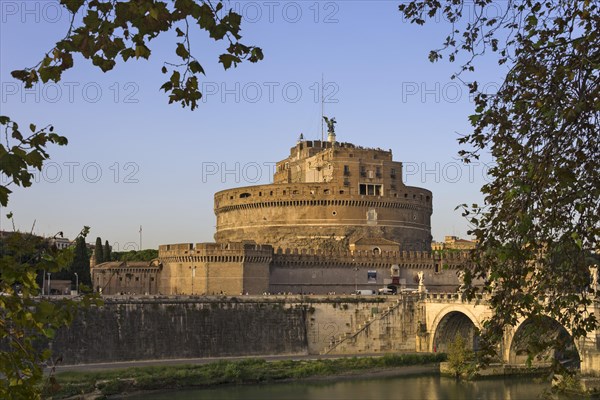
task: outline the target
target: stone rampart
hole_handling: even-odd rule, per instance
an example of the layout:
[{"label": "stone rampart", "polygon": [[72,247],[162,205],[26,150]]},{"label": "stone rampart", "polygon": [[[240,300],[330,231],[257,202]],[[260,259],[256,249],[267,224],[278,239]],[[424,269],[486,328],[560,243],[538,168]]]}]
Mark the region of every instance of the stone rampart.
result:
[{"label": "stone rampart", "polygon": [[430,191],[415,187],[401,186],[401,194],[374,196],[360,195],[356,188],[324,183],[288,183],[237,188],[215,193],[215,212],[217,219],[217,230],[215,236],[216,242],[236,242],[250,239],[256,242],[285,247],[290,246],[347,249],[352,241],[365,237],[381,237],[398,243],[403,249],[429,250],[431,241],[431,230],[432,196]]},{"label": "stone rampart", "polygon": [[70,328],[59,330],[52,345],[56,355],[62,355],[64,364],[73,364],[141,360],[237,356],[255,356],[275,354],[307,354],[307,337],[305,317],[306,308],[300,304],[288,303],[282,300],[243,300],[211,298],[160,298],[114,299],[106,298],[104,307],[89,309],[78,316]]},{"label": "stone rampart", "polygon": [[[52,345],[56,356],[62,356],[64,365],[74,364],[163,359],[177,359],[209,357],[282,355],[287,354],[318,354],[324,352],[334,339],[352,334],[374,318],[399,304],[396,296],[241,296],[237,297],[169,297],[107,298],[103,307],[89,309],[78,316],[70,328],[59,330]],[[393,338],[385,338],[386,327],[377,325],[380,333],[361,349],[360,342],[355,345],[356,352],[414,351],[414,338],[410,336],[415,330],[413,308],[404,306],[397,309],[385,324],[403,322],[394,328]],[[381,340],[380,344],[372,341]]]}]

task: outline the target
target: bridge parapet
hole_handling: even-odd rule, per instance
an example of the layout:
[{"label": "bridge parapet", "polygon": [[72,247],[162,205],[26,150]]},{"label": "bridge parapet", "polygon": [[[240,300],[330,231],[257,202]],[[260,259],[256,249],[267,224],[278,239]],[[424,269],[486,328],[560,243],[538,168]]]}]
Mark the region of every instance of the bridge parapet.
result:
[{"label": "bridge parapet", "polygon": [[424,295],[422,299],[425,301],[430,302],[458,303],[461,304],[478,304],[482,302],[486,302],[488,300],[488,296],[478,294],[474,300],[468,301],[462,299],[462,294],[459,292],[431,292]]}]

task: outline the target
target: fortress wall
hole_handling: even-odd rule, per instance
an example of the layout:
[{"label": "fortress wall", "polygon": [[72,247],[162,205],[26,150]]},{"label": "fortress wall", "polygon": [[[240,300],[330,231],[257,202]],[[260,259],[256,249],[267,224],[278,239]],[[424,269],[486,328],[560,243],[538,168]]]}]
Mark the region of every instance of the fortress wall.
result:
[{"label": "fortress wall", "polygon": [[[383,196],[372,196],[360,195],[357,187],[328,183],[282,183],[241,187],[219,191],[214,196],[215,212],[225,211],[233,207],[249,206],[247,207],[274,206],[270,203],[285,201],[308,201],[312,200],[327,201],[341,201],[360,200],[382,202],[382,201],[395,202],[408,205],[432,208],[432,192],[423,188],[401,185],[395,195],[385,191]],[[349,205],[340,203],[336,205]]]},{"label": "fortress wall", "polygon": [[167,295],[187,294],[204,295],[224,294],[229,295],[238,295],[242,293],[259,294],[268,291],[269,266],[272,259],[272,247],[251,244],[237,243],[200,243],[195,245],[185,244],[161,245],[159,249],[159,259],[163,266],[160,276],[159,293]]},{"label": "fortress wall", "polygon": [[309,354],[318,354],[324,350],[331,342],[332,338],[337,338],[356,331],[360,325],[372,318],[375,314],[384,310],[391,304],[395,304],[397,297],[393,297],[374,296],[372,297],[362,296],[358,298],[352,297],[333,299],[329,301],[321,301],[311,302],[308,306],[306,315],[307,325],[307,341]]},{"label": "fortress wall", "polygon": [[287,184],[283,185],[267,185],[233,189],[215,194],[215,210],[217,221],[216,241],[220,243],[241,241],[251,239],[258,243],[266,243],[276,246],[290,246],[347,248],[351,240],[357,240],[363,237],[383,237],[401,244],[404,249],[419,250],[429,250],[431,241],[431,192],[421,188],[403,187],[404,194],[399,197],[385,196],[364,196],[353,193],[355,189],[313,184]]},{"label": "fortress wall", "polygon": [[255,356],[277,354],[305,354],[307,350],[307,337],[305,317],[305,310],[300,304],[286,303],[282,300],[237,302],[226,299],[166,299],[155,299],[105,300],[105,307],[90,309],[78,316],[70,328],[59,330],[52,346],[56,355],[62,354],[64,364],[73,364],[137,360],[235,356]]},{"label": "fortress wall", "polygon": [[[274,265],[271,269],[271,282],[269,288],[271,293],[290,293],[297,294],[301,293],[326,294],[334,290],[336,294],[352,294],[355,289],[355,271],[356,273],[356,288],[361,289],[367,289],[376,290],[385,287],[384,280],[390,278],[389,266],[379,266],[359,267],[357,272],[352,268],[342,266],[326,268],[320,266],[299,268]],[[455,291],[460,284],[455,270],[444,270],[437,272],[423,264],[420,268],[403,269],[400,273],[400,278],[405,280],[407,288],[418,288],[417,273],[424,270],[424,279],[426,289],[433,292]],[[376,271],[376,282],[370,282],[367,277],[368,271]]]},{"label": "fortress wall", "polygon": [[[418,284],[417,272],[424,271],[425,287],[430,291],[454,291],[460,284],[456,271],[458,266],[468,262],[467,254],[463,252],[450,254],[442,256],[426,252],[383,252],[378,255],[365,251],[345,252],[308,251],[301,249],[277,249],[271,268],[270,289],[271,293],[283,292],[325,294],[334,291],[338,294],[349,294],[354,292],[355,288],[376,290],[385,286],[385,282],[391,279],[391,266],[397,264],[400,268],[400,279],[404,279],[407,288],[417,288]],[[376,271],[376,281],[368,281],[368,271]]]},{"label": "fortress wall", "polygon": [[[185,261],[180,263],[174,262],[165,263],[161,277],[160,293],[166,295],[188,294],[203,295],[239,295],[243,293],[256,294],[261,294],[268,291],[269,279],[269,262],[210,262]],[[195,266],[195,277],[191,275]]]},{"label": "fortress wall", "polygon": [[243,289],[242,293],[257,294],[261,294],[269,291],[270,268],[268,264],[252,263],[245,264],[243,280]]},{"label": "fortress wall", "polygon": [[[67,365],[89,363],[161,359],[177,359],[211,357],[279,355],[288,354],[317,354],[324,350],[333,338],[355,332],[359,326],[391,305],[396,304],[397,297],[387,296],[359,297],[353,296],[333,298],[313,296],[309,297],[241,296],[232,298],[220,297],[152,298],[106,298],[104,307],[90,309],[78,315],[70,328],[59,330],[52,344],[55,356],[63,355],[63,363]],[[411,347],[411,338],[407,338],[405,345]],[[414,317],[407,315],[406,320],[412,321]]]},{"label": "fortress wall", "polygon": [[[163,266],[160,276],[160,294],[167,295],[187,294],[204,295],[224,294],[229,295],[275,293],[288,293],[299,294],[303,293],[326,294],[330,292],[350,294],[354,292],[355,288],[376,290],[385,286],[391,278],[390,267],[397,264],[400,269],[400,278],[408,288],[417,288],[417,275],[419,271],[425,271],[425,285],[429,291],[453,291],[460,284],[456,271],[457,267],[470,261],[466,252],[448,252],[443,255],[429,252],[409,251],[384,251],[379,254],[364,250],[349,251],[344,249],[340,251],[317,249],[279,248],[274,251],[269,245],[263,250],[260,246],[246,245],[249,250],[242,256],[219,255],[219,252],[211,252],[212,256],[188,256],[188,250],[183,250],[179,253],[169,250],[169,257],[162,258]],[[375,279],[368,280],[368,271],[376,271]],[[194,277],[192,280],[192,267],[196,268]],[[265,257],[266,248],[271,253]],[[218,243],[217,247],[227,246]],[[166,253],[161,251],[160,256]]]}]

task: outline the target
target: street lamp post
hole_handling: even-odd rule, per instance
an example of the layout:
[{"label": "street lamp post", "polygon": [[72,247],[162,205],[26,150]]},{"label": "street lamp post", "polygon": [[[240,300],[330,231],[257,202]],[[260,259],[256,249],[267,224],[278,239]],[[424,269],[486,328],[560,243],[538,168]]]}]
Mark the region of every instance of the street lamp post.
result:
[{"label": "street lamp post", "polygon": [[78,273],[75,272],[74,274],[76,278],[76,293],[78,296]]},{"label": "street lamp post", "polygon": [[[43,277],[42,286],[42,296],[44,295],[46,284],[46,272],[44,269],[43,272],[42,279]],[[64,237],[63,231],[59,231],[51,237],[51,240],[55,241],[57,236]],[[50,277],[51,273],[49,272],[47,273],[48,277],[48,284],[47,295],[50,295]],[[56,246],[56,242],[53,242],[53,245]]]},{"label": "street lamp post", "polygon": [[48,279],[47,278],[48,285],[48,289],[47,294],[50,295],[51,293],[51,273],[49,272],[47,273]]}]

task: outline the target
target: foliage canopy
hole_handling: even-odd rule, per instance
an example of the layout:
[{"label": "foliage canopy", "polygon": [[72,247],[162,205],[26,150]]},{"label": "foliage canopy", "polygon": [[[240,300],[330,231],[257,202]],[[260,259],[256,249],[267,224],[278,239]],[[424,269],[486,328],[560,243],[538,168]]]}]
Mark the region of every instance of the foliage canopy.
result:
[{"label": "foliage canopy", "polygon": [[[494,314],[486,324],[483,339],[492,354],[505,326],[517,324],[518,319],[546,315],[558,321],[578,338],[597,328],[598,322],[591,308],[596,288],[590,287],[589,265],[596,263],[600,230],[600,7],[599,1],[553,0],[542,2],[528,0],[511,0],[499,3],[490,0],[460,1],[417,0],[400,5],[400,12],[412,22],[421,25],[439,12],[451,24],[451,30],[440,49],[431,51],[429,59],[436,62],[446,55],[450,62],[462,60],[458,71],[452,76],[468,85],[475,98],[475,113],[469,117],[473,130],[458,140],[464,146],[460,154],[467,163],[489,152],[496,164],[489,172],[492,181],[482,187],[485,204],[462,207],[479,242],[472,265],[467,272],[467,281],[486,280],[484,291],[490,295]],[[507,71],[497,94],[482,93],[476,80],[468,81],[469,72],[475,71],[478,58],[485,56],[497,56],[497,63]],[[501,13],[488,13],[490,7],[501,4]],[[466,294],[472,296],[480,289],[472,287]]]},{"label": "foliage canopy", "polygon": [[[206,0],[134,0],[128,1],[106,0],[60,0],[60,4],[72,15],[66,36],[57,42],[35,66],[12,72],[12,76],[29,88],[34,84],[60,81],[64,72],[74,67],[76,55],[80,55],[105,72],[114,68],[118,61],[126,62],[133,59],[148,59],[151,54],[149,42],[160,35],[175,30],[177,39],[173,49],[178,62],[164,62],[160,72],[170,75],[160,88],[168,95],[169,103],[177,103],[194,110],[202,96],[198,82],[204,70],[197,58],[192,55],[191,34],[194,30],[206,31],[211,39],[228,45],[218,60],[226,70],[244,61],[257,62],[263,58],[262,49],[241,43],[241,16],[224,6],[225,2]],[[47,350],[40,351],[39,344],[51,339],[58,328],[69,324],[78,308],[95,303],[95,296],[85,296],[77,302],[66,300],[57,301],[39,298],[40,290],[36,277],[39,271],[58,273],[69,265],[74,256],[72,272],[77,272],[81,283],[90,284],[88,256],[84,238],[90,230],[86,227],[78,238],[75,251],[39,247],[33,241],[34,236],[15,233],[2,246],[0,254],[0,340],[8,345],[9,351],[0,350],[0,399],[39,399],[44,365],[53,365],[51,352]],[[64,145],[68,143],[65,137],[55,133],[52,124],[39,129],[33,122],[26,130],[8,116],[0,116],[0,174],[5,178],[0,185],[0,205],[7,206],[11,191],[10,186],[29,187],[32,183],[32,169],[41,170],[44,162],[50,158],[46,148],[51,144]],[[103,248],[99,242],[98,253]]]}]

